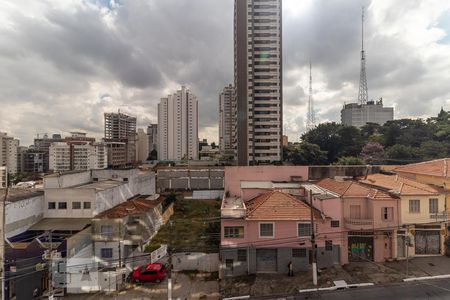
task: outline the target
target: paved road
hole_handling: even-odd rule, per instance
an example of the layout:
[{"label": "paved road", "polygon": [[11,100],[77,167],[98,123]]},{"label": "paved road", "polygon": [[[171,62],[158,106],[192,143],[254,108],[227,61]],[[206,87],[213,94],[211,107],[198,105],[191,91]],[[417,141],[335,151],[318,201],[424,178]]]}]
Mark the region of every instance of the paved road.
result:
[{"label": "paved road", "polygon": [[351,289],[336,291],[328,291],[316,293],[308,293],[303,295],[256,298],[250,298],[253,299],[304,300],[309,299],[325,299],[336,300],[359,299],[369,300],[390,299],[394,300],[403,299],[450,299],[450,279],[438,279],[434,280],[430,280],[388,285],[381,285],[370,287],[355,288]]}]

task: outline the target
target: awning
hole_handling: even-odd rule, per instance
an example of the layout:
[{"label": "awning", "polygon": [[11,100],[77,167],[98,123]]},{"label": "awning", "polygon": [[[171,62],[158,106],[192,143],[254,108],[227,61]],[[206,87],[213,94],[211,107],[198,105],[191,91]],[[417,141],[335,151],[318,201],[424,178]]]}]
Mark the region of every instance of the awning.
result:
[{"label": "awning", "polygon": [[64,231],[79,231],[85,228],[86,226],[91,224],[91,218],[48,218],[42,220],[31,227],[29,230],[39,230],[46,231],[50,230],[57,231],[61,230]]}]

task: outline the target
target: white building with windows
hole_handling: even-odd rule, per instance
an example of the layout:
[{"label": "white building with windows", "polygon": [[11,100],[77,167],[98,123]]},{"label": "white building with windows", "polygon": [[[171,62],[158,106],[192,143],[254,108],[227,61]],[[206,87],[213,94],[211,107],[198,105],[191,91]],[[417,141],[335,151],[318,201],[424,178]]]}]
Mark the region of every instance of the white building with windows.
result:
[{"label": "white building with windows", "polygon": [[0,131],[0,166],[5,166],[10,174],[16,174],[18,171],[18,154],[19,140],[7,135],[8,134]]},{"label": "white building with windows", "polygon": [[158,160],[180,160],[185,159],[198,160],[198,104],[197,97],[188,89],[184,85],[182,88],[172,95],[170,95],[166,98],[162,98],[158,106]]},{"label": "white building with windows", "polygon": [[149,142],[147,133],[141,128],[140,127],[137,131],[136,136],[137,134],[136,141],[136,159],[138,162],[142,162],[146,161],[149,155]]},{"label": "white building with windows", "polygon": [[103,169],[107,167],[107,149],[105,143],[94,143],[86,141],[72,141],[68,142],[58,142],[50,144],[49,153],[49,169],[55,172],[63,172],[75,170]]},{"label": "white building with windows", "polygon": [[223,89],[219,96],[219,147],[221,155],[227,158],[234,158],[234,147],[233,149],[235,135],[234,134],[235,111],[234,104],[234,87],[230,84]]}]

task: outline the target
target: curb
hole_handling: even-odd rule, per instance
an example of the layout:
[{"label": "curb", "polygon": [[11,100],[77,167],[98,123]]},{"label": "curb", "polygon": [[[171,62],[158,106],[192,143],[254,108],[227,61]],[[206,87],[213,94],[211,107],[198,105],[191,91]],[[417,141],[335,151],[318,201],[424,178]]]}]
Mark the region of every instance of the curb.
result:
[{"label": "curb", "polygon": [[250,295],[245,295],[247,296],[240,296],[234,297],[224,298],[221,300],[236,300],[245,299],[249,299],[250,297]]},{"label": "curb", "polygon": [[445,279],[450,278],[450,274],[446,274],[446,275],[426,276],[420,277],[407,278],[403,279],[404,282],[419,281],[423,280],[440,279]]},{"label": "curb", "polygon": [[335,286],[324,288],[316,288],[299,290],[299,293],[318,292],[321,291],[332,291],[345,289],[352,288],[363,287],[368,286],[372,286],[375,284],[373,283],[360,283],[358,284],[347,284],[343,285]]}]

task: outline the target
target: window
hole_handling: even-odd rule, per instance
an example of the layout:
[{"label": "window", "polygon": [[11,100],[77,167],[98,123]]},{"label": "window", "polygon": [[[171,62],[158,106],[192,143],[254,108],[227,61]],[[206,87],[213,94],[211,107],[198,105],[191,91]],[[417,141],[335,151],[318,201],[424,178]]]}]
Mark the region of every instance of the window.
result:
[{"label": "window", "polygon": [[340,224],[339,220],[332,220],[331,223],[331,227],[339,227],[340,225]]},{"label": "window", "polygon": [[293,248],[292,251],[292,257],[297,258],[306,257],[306,249],[304,248]]},{"label": "window", "polygon": [[91,209],[91,202],[83,202],[83,208],[86,209]]},{"label": "window", "polygon": [[259,226],[259,236],[262,237],[274,237],[274,232],[273,228],[274,224],[272,223],[260,223]]},{"label": "window", "polygon": [[56,203],[54,202],[48,202],[48,209],[56,209]]},{"label": "window", "polygon": [[242,262],[246,262],[247,260],[247,250],[245,249],[238,249],[237,252],[237,261]]},{"label": "window", "polygon": [[101,258],[112,258],[113,256],[113,249],[111,248],[102,248],[101,251]]},{"label": "window", "polygon": [[72,209],[81,209],[81,202],[72,202]]},{"label": "window", "polygon": [[393,217],[393,207],[382,207],[382,220],[387,221],[392,221]]},{"label": "window", "polygon": [[58,209],[67,209],[67,202],[58,202]]},{"label": "window", "polygon": [[229,227],[225,226],[224,229],[224,237],[227,238],[243,238],[244,236],[244,227],[242,226],[237,226]]},{"label": "window", "polygon": [[101,225],[101,235],[104,237],[111,238],[113,234],[113,227],[110,225]]},{"label": "window", "polygon": [[361,210],[359,205],[350,205],[350,218],[353,219],[361,219]]},{"label": "window", "polygon": [[434,214],[438,213],[438,199],[436,198],[430,198],[429,201],[429,212],[430,214]]},{"label": "window", "polygon": [[325,250],[328,251],[332,251],[333,249],[333,247],[332,240],[326,240],[325,243]]},{"label": "window", "polygon": [[409,200],[409,213],[420,213],[420,200]]},{"label": "window", "polygon": [[307,237],[311,236],[312,232],[311,231],[311,224],[309,223],[299,223],[297,224],[298,228],[298,236],[300,237],[309,236]]}]

